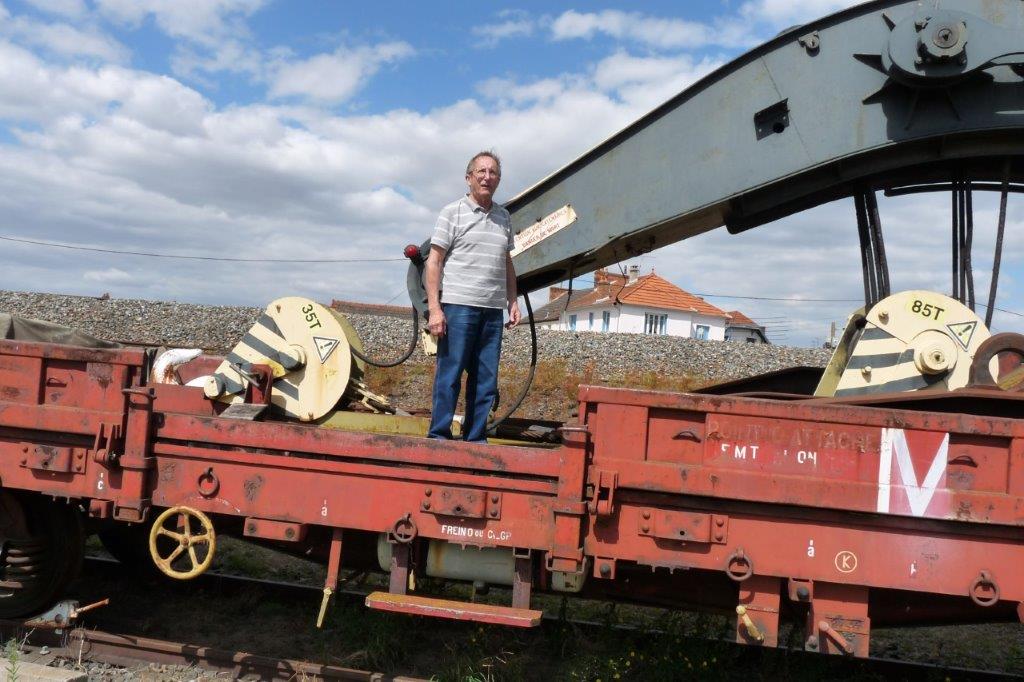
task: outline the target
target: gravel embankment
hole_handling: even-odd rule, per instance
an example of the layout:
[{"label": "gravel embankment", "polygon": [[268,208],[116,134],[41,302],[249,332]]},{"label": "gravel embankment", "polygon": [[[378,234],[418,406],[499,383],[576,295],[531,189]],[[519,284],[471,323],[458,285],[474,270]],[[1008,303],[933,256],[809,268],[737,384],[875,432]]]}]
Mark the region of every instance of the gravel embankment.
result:
[{"label": "gravel embankment", "polygon": [[[562,361],[570,372],[594,371],[596,376],[609,377],[648,372],[687,374],[709,381],[722,381],[795,366],[825,366],[830,355],[826,350],[697,340],[678,337],[537,330],[540,359]],[[0,291],[0,311],[62,324],[108,340],[179,347],[199,347],[218,354],[231,348],[257,318],[262,309],[253,307],[214,306],[130,299],[99,299],[91,297]],[[365,350],[376,358],[390,359],[405,351],[410,339],[411,320],[386,316],[348,315],[361,337]],[[530,357],[530,335],[528,325],[506,332],[503,360],[525,366]],[[428,362],[418,348],[409,361],[416,363]]]}]

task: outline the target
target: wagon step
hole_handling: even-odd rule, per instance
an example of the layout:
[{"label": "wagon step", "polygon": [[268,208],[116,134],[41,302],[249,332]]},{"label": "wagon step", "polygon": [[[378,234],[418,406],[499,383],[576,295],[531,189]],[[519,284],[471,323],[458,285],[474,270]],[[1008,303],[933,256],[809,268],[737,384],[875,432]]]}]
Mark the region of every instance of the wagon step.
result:
[{"label": "wagon step", "polygon": [[540,624],[543,611],[486,604],[481,604],[411,595],[403,595],[379,591],[366,596],[366,606],[378,610],[451,619],[521,627],[535,627]]}]

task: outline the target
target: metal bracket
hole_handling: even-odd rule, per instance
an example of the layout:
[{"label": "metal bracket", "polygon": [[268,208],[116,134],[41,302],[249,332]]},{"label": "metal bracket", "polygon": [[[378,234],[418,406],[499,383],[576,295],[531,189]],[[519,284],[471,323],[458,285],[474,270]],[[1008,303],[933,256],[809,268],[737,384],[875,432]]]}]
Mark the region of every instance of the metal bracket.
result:
[{"label": "metal bracket", "polygon": [[614,511],[614,494],[617,487],[618,475],[617,471],[601,470],[596,470],[595,475],[597,482],[593,497],[588,503],[588,510],[593,514],[600,516],[606,516],[611,515]]},{"label": "metal bracket", "polygon": [[427,486],[424,491],[420,506],[422,511],[441,516],[454,516],[462,518],[468,518],[496,520],[501,518],[501,506],[503,494],[495,491],[490,492],[483,490],[458,488],[447,486]]},{"label": "metal bracket", "polygon": [[754,114],[754,121],[756,136],[759,141],[773,134],[778,134],[783,132],[790,124],[788,102],[788,98],[780,101]]},{"label": "metal bracket", "polygon": [[255,537],[288,542],[298,542],[305,539],[308,528],[307,524],[267,519],[262,519],[254,517],[248,517],[245,522],[244,529],[244,537]]},{"label": "metal bracket", "polygon": [[100,422],[94,441],[93,448],[93,460],[100,464],[111,465],[116,464],[120,456],[115,451],[115,441],[120,440],[122,427],[121,423],[109,422]]},{"label": "metal bracket", "polygon": [[640,510],[638,522],[638,534],[659,539],[687,542],[725,544],[727,540],[727,516],[711,514],[649,508]]},{"label": "metal bracket", "polygon": [[820,38],[817,31],[813,31],[798,38],[799,44],[803,46],[809,55],[815,55],[818,51],[820,47]]},{"label": "metal bracket", "polygon": [[790,578],[788,581],[788,596],[791,601],[796,602],[808,603],[812,601],[814,596],[814,584],[813,580],[807,579]]},{"label": "metal bracket", "polygon": [[21,466],[36,471],[59,473],[68,473],[72,471],[80,474],[84,469],[84,452],[80,451],[76,452],[74,447],[24,443],[22,447],[22,453]]}]

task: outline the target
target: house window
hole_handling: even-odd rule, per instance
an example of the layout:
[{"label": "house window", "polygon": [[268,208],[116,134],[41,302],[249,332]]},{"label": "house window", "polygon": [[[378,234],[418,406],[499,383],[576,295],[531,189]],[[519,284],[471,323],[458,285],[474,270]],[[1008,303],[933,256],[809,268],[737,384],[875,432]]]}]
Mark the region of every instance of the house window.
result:
[{"label": "house window", "polygon": [[588,329],[593,331],[594,325],[594,313],[590,311],[589,316],[589,325]]},{"label": "house window", "polygon": [[645,313],[645,320],[644,333],[649,334],[658,334],[663,335],[667,333],[667,314],[661,314]]},{"label": "house window", "polygon": [[708,340],[709,330],[709,325],[695,325],[693,334],[693,338],[704,340]]},{"label": "house window", "polygon": [[609,331],[610,321],[610,311],[602,311],[602,329],[601,331],[605,332]]},{"label": "house window", "polygon": [[569,318],[569,330],[575,331],[577,327],[577,314],[572,314]]}]

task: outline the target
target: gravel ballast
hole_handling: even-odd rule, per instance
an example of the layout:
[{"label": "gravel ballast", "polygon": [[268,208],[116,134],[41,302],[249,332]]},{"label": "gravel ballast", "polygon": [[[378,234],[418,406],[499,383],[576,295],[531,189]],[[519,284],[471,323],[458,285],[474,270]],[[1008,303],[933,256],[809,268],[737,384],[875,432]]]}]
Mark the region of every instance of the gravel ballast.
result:
[{"label": "gravel ballast", "polygon": [[[652,372],[690,375],[704,381],[725,381],[796,366],[824,366],[829,358],[829,350],[700,340],[667,336],[538,330],[539,359],[559,361],[571,372],[594,372],[600,378]],[[194,347],[221,354],[230,349],[255,322],[263,308],[202,305],[184,303],[0,291],[0,311],[62,324],[107,340],[155,346]],[[385,360],[399,356],[408,347],[411,331],[411,319],[401,317],[348,314],[368,355]],[[528,324],[506,332],[502,360],[524,366],[530,360],[530,336]],[[415,363],[432,363],[418,348],[409,361]]]}]

